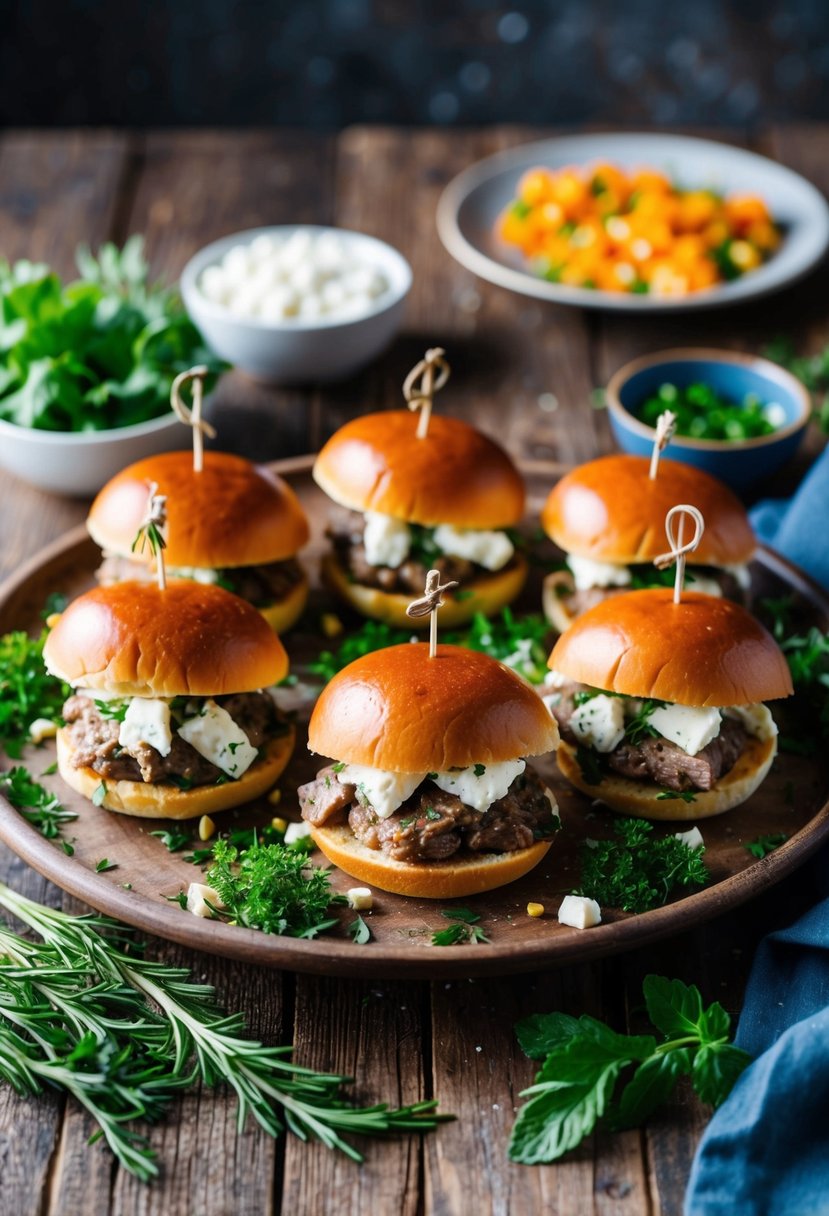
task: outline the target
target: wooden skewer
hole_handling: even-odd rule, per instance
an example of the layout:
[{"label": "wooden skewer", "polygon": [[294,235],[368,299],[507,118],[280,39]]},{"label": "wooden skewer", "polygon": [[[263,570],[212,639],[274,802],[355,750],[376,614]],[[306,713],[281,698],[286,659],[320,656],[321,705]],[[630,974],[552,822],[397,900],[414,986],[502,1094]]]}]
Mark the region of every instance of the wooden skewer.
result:
[{"label": "wooden skewer", "polygon": [[[410,410],[420,410],[416,435],[418,439],[426,438],[428,431],[434,394],[444,386],[450,376],[450,368],[442,348],[432,348],[427,351],[424,358],[410,372],[403,384],[403,394]],[[423,377],[419,388],[415,385],[419,376]]]},{"label": "wooden skewer", "polygon": [[[209,372],[206,366],[197,366],[180,373],[174,380],[171,390],[171,404],[174,411],[181,421],[192,428],[193,438],[193,467],[195,472],[201,472],[203,468],[203,435],[215,439],[216,429],[201,417],[203,398],[204,381]],[[181,393],[183,386],[192,381],[193,405],[189,409],[184,402]]]},{"label": "wooden skewer", "polygon": [[667,409],[657,419],[655,440],[650,462],[649,479],[655,480],[657,476],[660,456],[672,438],[676,428],[677,416]]},{"label": "wooden skewer", "polygon": [[[686,558],[687,554],[696,550],[704,532],[705,525],[703,516],[697,508],[689,504],[677,504],[667,513],[665,524],[667,537],[671,547],[670,552],[657,556],[654,560],[654,565],[659,569],[664,569],[676,562],[676,572],[673,601],[677,604],[681,602],[681,594],[683,589]],[[687,516],[695,523],[694,535],[689,541],[683,544],[684,521]],[[674,520],[677,520],[677,530],[674,534]]]},{"label": "wooden skewer", "polygon": [[423,597],[414,601],[407,606],[406,613],[409,617],[418,618],[430,615],[430,643],[429,658],[436,658],[437,642],[437,612],[444,602],[441,597],[441,593],[454,589],[459,585],[457,581],[449,581],[444,584],[440,584],[440,572],[433,569],[428,572],[425,588],[425,593]]}]

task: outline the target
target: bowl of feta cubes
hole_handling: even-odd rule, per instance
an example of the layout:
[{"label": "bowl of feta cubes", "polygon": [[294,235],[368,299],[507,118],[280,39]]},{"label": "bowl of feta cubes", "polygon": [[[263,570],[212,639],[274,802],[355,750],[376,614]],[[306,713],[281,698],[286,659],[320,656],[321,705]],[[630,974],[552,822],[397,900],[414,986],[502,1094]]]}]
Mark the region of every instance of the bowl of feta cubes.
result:
[{"label": "bowl of feta cubes", "polygon": [[379,355],[397,333],[412,280],[411,267],[398,251],[382,241],[362,233],[331,227],[286,225],[260,228],[227,236],[203,248],[184,266],[180,289],[189,314],[215,352],[256,379],[270,383],[297,383],[343,379]]}]

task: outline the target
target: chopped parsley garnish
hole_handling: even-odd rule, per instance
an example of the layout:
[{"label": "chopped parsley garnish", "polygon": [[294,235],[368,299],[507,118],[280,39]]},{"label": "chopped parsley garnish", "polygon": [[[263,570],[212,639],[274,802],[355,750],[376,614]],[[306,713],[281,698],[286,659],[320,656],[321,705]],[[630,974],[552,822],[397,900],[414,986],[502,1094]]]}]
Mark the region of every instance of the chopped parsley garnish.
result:
[{"label": "chopped parsley garnish", "polygon": [[690,790],[677,791],[673,790],[661,790],[656,797],[657,800],[681,800],[686,803],[692,803],[696,801],[696,796],[694,792]]},{"label": "chopped parsley garnish", "polygon": [[335,774],[339,774],[344,770],[346,766],[344,762],[337,762],[332,765],[332,770]]},{"label": "chopped parsley garnish", "polygon": [[32,638],[22,631],[12,632],[0,637],[0,745],[11,759],[21,757],[23,747],[30,739],[30,725],[39,718],[60,722],[63,704],[72,692],[69,686],[47,673],[43,664],[42,651],[48,632],[45,628],[38,637]]},{"label": "chopped parsley garnish", "polygon": [[649,724],[649,719],[655,710],[666,703],[652,699],[643,699],[637,712],[627,719],[625,726],[625,738],[633,745],[639,745],[647,736],[655,736],[659,733]]},{"label": "chopped parsley garnish", "polygon": [[441,911],[441,915],[454,923],[445,929],[436,931],[432,937],[432,945],[439,946],[448,946],[469,943],[488,943],[490,939],[485,934],[479,924],[481,917],[470,910],[460,907]]},{"label": "chopped parsley garnish", "polygon": [[77,815],[63,807],[56,796],[33,779],[24,766],[16,766],[0,775],[0,790],[12,805],[17,809],[30,825],[37,828],[45,838],[54,839],[60,834],[62,824],[77,819]]},{"label": "chopped parsley garnish", "polygon": [[744,847],[754,858],[761,859],[777,849],[789,839],[788,833],[778,833],[758,837],[753,841],[744,845]]},{"label": "chopped parsley garnish", "polygon": [[594,749],[577,744],[576,751],[576,757],[582,777],[587,784],[596,785],[601,783],[605,775],[605,771],[599,754]]},{"label": "chopped parsley garnish", "polygon": [[602,906],[638,913],[664,905],[678,888],[703,886],[709,881],[710,875],[702,857],[704,846],[692,848],[673,834],[655,838],[651,822],[631,818],[619,820],[615,825],[615,838],[595,841],[581,849],[581,885],[576,893],[596,900]]},{"label": "chopped parsley garnish", "polygon": [[428,807],[425,811],[425,818],[431,821],[439,821],[442,817],[440,813],[432,807]]},{"label": "chopped parsley garnish", "polygon": [[367,944],[371,939],[371,930],[362,917],[358,914],[354,921],[349,924],[348,930],[354,943],[360,945]]},{"label": "chopped parsley garnish", "polygon": [[94,703],[100,717],[104,719],[124,722],[128,707],[128,702],[121,700],[102,700],[94,699]]},{"label": "chopped parsley garnish", "polygon": [[171,852],[175,852],[179,851],[189,844],[191,839],[191,832],[186,829],[172,829],[170,830],[156,830],[149,833],[152,836],[159,838],[164,846]]},{"label": "chopped parsley garnish", "polygon": [[107,858],[101,858],[96,864],[95,868],[97,873],[102,873],[117,868],[118,863],[109,861]]},{"label": "chopped parsley garnish", "polygon": [[106,796],[107,790],[105,782],[101,781],[94,791],[91,799],[94,805],[101,806]]},{"label": "chopped parsley garnish", "polygon": [[486,771],[486,766],[480,763],[476,763],[473,770],[476,777],[481,777]]},{"label": "chopped parsley garnish", "polygon": [[191,779],[177,774],[168,774],[166,780],[182,791],[190,790],[194,784]]}]

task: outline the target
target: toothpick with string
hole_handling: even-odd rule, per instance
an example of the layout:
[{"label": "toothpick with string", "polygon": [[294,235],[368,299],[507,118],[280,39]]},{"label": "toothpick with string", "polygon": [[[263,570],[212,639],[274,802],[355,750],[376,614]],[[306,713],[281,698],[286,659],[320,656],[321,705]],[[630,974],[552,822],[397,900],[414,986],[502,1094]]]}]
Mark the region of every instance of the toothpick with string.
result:
[{"label": "toothpick with string", "polygon": [[[676,571],[673,600],[675,604],[680,604],[683,587],[686,559],[687,555],[696,550],[702,538],[705,526],[703,516],[697,508],[689,504],[678,504],[668,511],[665,522],[666,534],[671,547],[670,552],[654,557],[654,565],[660,570],[668,568],[671,564],[676,563]],[[691,519],[695,526],[694,536],[687,542],[683,543],[683,531],[686,517]],[[676,520],[676,533],[673,529]]]},{"label": "toothpick with string", "polygon": [[[201,472],[203,468],[203,437],[215,438],[216,434],[215,428],[201,417],[202,413],[204,381],[208,374],[208,368],[204,366],[196,366],[178,375],[173,382],[171,389],[171,405],[179,420],[192,428],[193,442],[193,467],[195,472]],[[186,405],[182,397],[181,390],[188,383],[192,383],[192,408]]]},{"label": "toothpick with string", "polygon": [[[403,385],[403,394],[410,410],[420,411],[416,433],[418,439],[426,438],[428,431],[434,394],[446,384],[450,374],[450,367],[445,358],[445,351],[440,347],[427,350],[424,358],[410,371]],[[421,377],[419,387],[416,381]]]},{"label": "toothpick with string", "polygon": [[421,618],[430,614],[430,641],[429,658],[435,658],[437,651],[437,615],[439,608],[443,606],[442,593],[454,589],[459,585],[457,581],[448,581],[444,584],[440,584],[440,572],[433,569],[428,572],[425,588],[425,593],[423,597],[414,601],[407,606],[406,613],[410,618]]},{"label": "toothpick with string", "polygon": [[657,476],[660,456],[672,438],[676,428],[677,417],[673,412],[666,410],[657,418],[655,440],[650,462],[649,475],[649,480],[655,480]]},{"label": "toothpick with string", "polygon": [[149,483],[148,502],[144,518],[131,547],[131,552],[143,552],[147,546],[155,560],[158,586],[161,591],[166,590],[166,573],[164,553],[166,542],[163,531],[167,523],[166,496],[158,494],[158,483]]}]

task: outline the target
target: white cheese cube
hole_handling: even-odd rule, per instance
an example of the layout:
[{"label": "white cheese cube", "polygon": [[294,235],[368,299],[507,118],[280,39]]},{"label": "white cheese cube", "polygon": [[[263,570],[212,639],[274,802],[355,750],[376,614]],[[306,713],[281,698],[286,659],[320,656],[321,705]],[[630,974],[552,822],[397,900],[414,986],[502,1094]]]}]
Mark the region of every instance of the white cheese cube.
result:
[{"label": "white cheese cube", "polygon": [[601,753],[610,753],[622,741],[625,732],[624,717],[624,705],[620,698],[601,694],[587,700],[575,710],[570,719],[570,727],[577,738]]},{"label": "white cheese cube", "polygon": [[322,315],[324,310],[321,298],[317,293],[300,295],[298,310],[298,316],[303,319],[311,321],[319,319]]},{"label": "white cheese cube", "polygon": [[557,690],[562,688],[566,684],[570,682],[570,678],[562,673],[551,668],[547,673],[544,680],[545,685]]},{"label": "white cheese cube", "polygon": [[356,887],[349,889],[346,893],[346,898],[348,907],[355,910],[370,910],[373,906],[373,893],[368,887]]},{"label": "white cheese cube", "polygon": [[676,704],[671,704],[654,710],[648,718],[648,723],[663,737],[676,744],[688,754],[693,756],[697,754],[719,734],[721,722],[721,710],[715,707],[695,707]]},{"label": "white cheese cube", "polygon": [[296,314],[299,306],[299,297],[293,288],[288,286],[273,286],[261,302],[260,309],[260,314],[263,320],[272,321],[278,321]]},{"label": "white cheese cube", "polygon": [[599,905],[595,900],[575,895],[567,895],[563,899],[558,911],[558,923],[579,929],[584,929],[596,926],[601,923],[601,910]]},{"label": "white cheese cube", "polygon": [[630,570],[626,565],[601,562],[568,553],[566,561],[573,575],[574,585],[577,590],[588,590],[595,587],[628,586],[632,578]]},{"label": "white cheese cube", "polygon": [[284,836],[284,844],[289,845],[312,835],[310,825],[306,822],[292,822],[287,825]]},{"label": "white cheese cube", "polygon": [[704,847],[704,839],[698,827],[694,827],[684,832],[679,832],[674,834],[676,838],[684,843],[690,848],[695,849],[700,847]]},{"label": "white cheese cube", "polygon": [[366,511],[363,541],[367,563],[373,566],[399,567],[409,554],[411,539],[410,529],[405,522],[384,514]]},{"label": "white cheese cube", "polygon": [[325,232],[318,237],[314,246],[314,258],[318,266],[330,272],[342,270],[346,263],[345,253],[342,241],[334,232]]},{"label": "white cheese cube", "polygon": [[403,802],[407,800],[424,778],[424,774],[393,773],[366,766],[348,764],[336,775],[341,784],[352,784],[356,786],[358,799],[363,805],[371,806],[382,820],[387,818],[397,810]]},{"label": "white cheese cube", "polygon": [[224,304],[227,298],[230,286],[227,280],[224,270],[221,266],[216,265],[207,267],[201,277],[199,285],[202,293],[205,297],[215,303]]},{"label": "white cheese cube", "polygon": [[204,701],[200,714],[184,722],[178,729],[179,735],[201,755],[232,778],[240,778],[257,758],[257,751],[250,743],[247,736],[229,714],[212,699]]},{"label": "white cheese cube", "polygon": [[214,569],[190,567],[167,567],[167,573],[169,577],[179,578],[191,580],[206,585],[217,584],[220,576],[218,570]]},{"label": "white cheese cube", "polygon": [[165,701],[149,698],[135,697],[130,702],[119,730],[119,745],[128,750],[142,744],[150,745],[163,756],[169,755],[172,745],[172,736],[169,704]]},{"label": "white cheese cube", "polygon": [[294,271],[291,276],[291,285],[300,294],[315,292],[319,291],[326,281],[326,273],[310,260],[301,263]]},{"label": "white cheese cube", "polygon": [[776,429],[785,426],[788,420],[788,416],[785,408],[778,402],[769,402],[763,407],[762,414],[764,418],[770,425]]},{"label": "white cheese cube", "polygon": [[311,255],[312,243],[312,235],[305,229],[297,229],[291,235],[276,255],[280,266],[292,271]]},{"label": "white cheese cube", "polygon": [[321,296],[324,306],[327,311],[334,311],[342,307],[347,297],[344,287],[338,280],[334,279],[325,283],[321,290]]},{"label": "white cheese cube", "polygon": [[525,770],[526,763],[522,758],[499,763],[481,764],[462,769],[455,769],[437,773],[433,780],[438,787],[448,793],[456,795],[462,802],[478,811],[483,812],[494,802],[504,797],[515,779]]},{"label": "white cheese cube", "polygon": [[252,262],[259,263],[263,263],[270,259],[276,248],[276,243],[273,236],[263,233],[254,238],[250,243],[249,248],[249,257]]},{"label": "white cheese cube", "polygon": [[207,885],[193,882],[189,884],[186,905],[188,911],[197,916],[204,918],[214,918],[214,913],[209,905],[222,910],[225,906],[216,891]]},{"label": "white cheese cube", "polygon": [[29,725],[29,735],[31,740],[34,744],[38,744],[46,739],[56,737],[58,728],[58,724],[51,720],[43,718],[37,718]]},{"label": "white cheese cube", "polygon": [[252,269],[247,246],[237,245],[231,248],[223,258],[222,267],[226,283],[231,287],[237,287],[247,280]]},{"label": "white cheese cube", "polygon": [[434,536],[435,543],[446,554],[472,561],[491,571],[501,570],[513,556],[514,546],[504,531],[461,529],[443,523],[435,529]]},{"label": "white cheese cube", "polygon": [[778,735],[778,728],[768,707],[763,703],[729,707],[724,711],[725,715],[742,722],[749,734],[762,741],[767,741],[774,738]]}]

